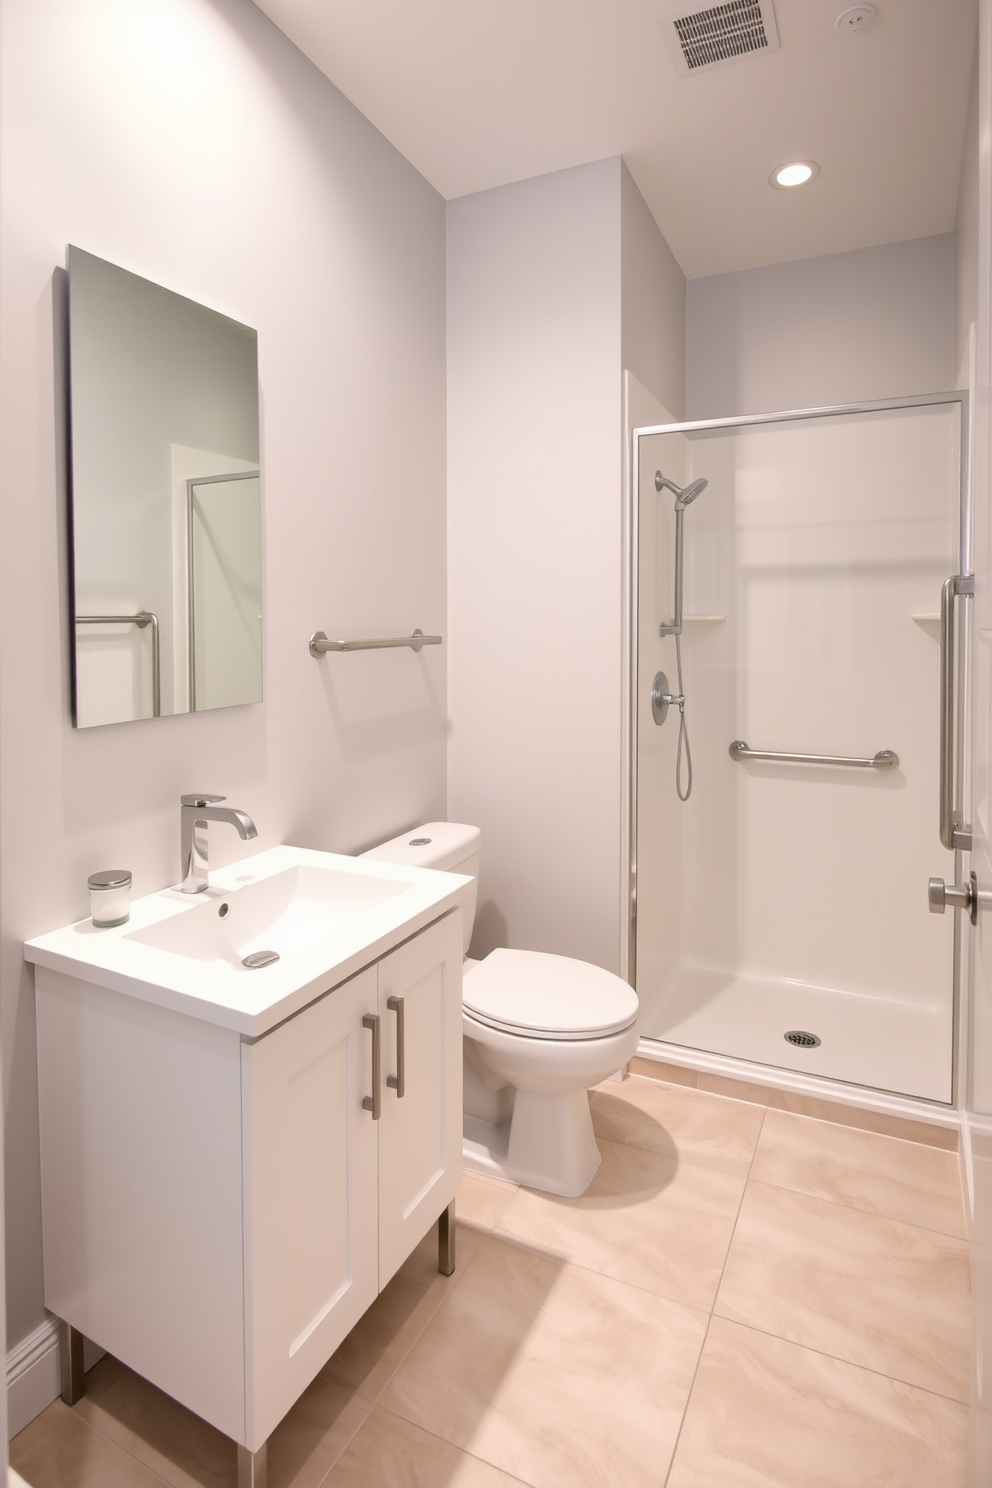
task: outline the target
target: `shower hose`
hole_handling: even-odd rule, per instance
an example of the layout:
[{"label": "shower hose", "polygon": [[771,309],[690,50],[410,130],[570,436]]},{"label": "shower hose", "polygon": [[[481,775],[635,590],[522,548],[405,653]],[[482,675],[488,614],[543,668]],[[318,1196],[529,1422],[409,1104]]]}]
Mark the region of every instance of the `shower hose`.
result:
[{"label": "shower hose", "polygon": [[[677,681],[680,717],[676,772],[676,786],[678,798],[683,802],[689,799],[692,789],[692,768],[691,755],[685,719],[685,703],[682,670],[681,645],[681,634],[677,632],[675,638],[677,669]],[[685,758],[686,772],[686,780],[684,792],[682,787],[683,753]]]}]

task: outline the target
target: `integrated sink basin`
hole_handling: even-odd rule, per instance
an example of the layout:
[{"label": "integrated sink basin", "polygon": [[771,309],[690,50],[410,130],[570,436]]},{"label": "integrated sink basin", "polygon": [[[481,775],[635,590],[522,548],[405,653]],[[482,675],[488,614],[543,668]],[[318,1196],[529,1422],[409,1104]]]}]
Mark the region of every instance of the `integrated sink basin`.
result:
[{"label": "integrated sink basin", "polygon": [[281,959],[334,933],[409,889],[408,883],[329,868],[298,865],[219,897],[214,891],[208,902],[145,929],[129,931],[123,938],[198,961],[225,962],[242,969],[245,958],[262,951],[274,951]]},{"label": "integrated sink basin", "polygon": [[[26,942],[25,957],[40,966],[258,1037],[441,916],[467,901],[473,883],[471,877],[282,845],[211,871],[209,888],[194,896],[169,888],[133,901],[129,922],[102,930],[86,919]],[[251,967],[243,962],[261,951],[276,954]]]}]

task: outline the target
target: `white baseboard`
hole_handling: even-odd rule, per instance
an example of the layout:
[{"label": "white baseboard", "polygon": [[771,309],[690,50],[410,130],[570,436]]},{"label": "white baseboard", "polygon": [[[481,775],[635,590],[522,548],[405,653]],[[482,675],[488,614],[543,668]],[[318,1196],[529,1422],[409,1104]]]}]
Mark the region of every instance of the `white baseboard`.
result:
[{"label": "white baseboard", "polygon": [[[48,1317],[38,1328],[7,1354],[6,1363],[8,1432],[10,1439],[15,1436],[61,1394],[58,1318]],[[88,1370],[104,1356],[104,1350],[84,1338],[84,1370]]]},{"label": "white baseboard", "polygon": [[49,1318],[7,1355],[6,1368],[8,1431],[11,1438],[22,1430],[60,1394],[59,1339],[59,1324],[57,1319]]}]

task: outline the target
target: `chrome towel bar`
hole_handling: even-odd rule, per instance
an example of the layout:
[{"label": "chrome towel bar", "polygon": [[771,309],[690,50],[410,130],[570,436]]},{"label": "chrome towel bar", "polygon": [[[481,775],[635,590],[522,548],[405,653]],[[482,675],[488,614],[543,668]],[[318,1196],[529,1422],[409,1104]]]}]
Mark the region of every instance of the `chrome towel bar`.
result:
[{"label": "chrome towel bar", "polygon": [[892,750],[881,750],[871,757],[838,756],[752,750],[743,740],[734,740],[729,747],[730,756],[736,760],[759,760],[874,769],[893,769],[899,766],[899,756]]},{"label": "chrome towel bar", "polygon": [[142,609],[135,614],[127,615],[75,615],[75,624],[80,625],[132,624],[141,629],[151,624],[152,670],[152,716],[157,717],[161,716],[161,682],[159,621],[156,614]]},{"label": "chrome towel bar", "polygon": [[310,637],[309,650],[313,657],[318,658],[328,652],[340,652],[399,647],[409,647],[418,652],[424,646],[441,644],[443,638],[439,635],[424,635],[418,628],[410,636],[346,641],[329,640],[323,631],[317,631]]}]

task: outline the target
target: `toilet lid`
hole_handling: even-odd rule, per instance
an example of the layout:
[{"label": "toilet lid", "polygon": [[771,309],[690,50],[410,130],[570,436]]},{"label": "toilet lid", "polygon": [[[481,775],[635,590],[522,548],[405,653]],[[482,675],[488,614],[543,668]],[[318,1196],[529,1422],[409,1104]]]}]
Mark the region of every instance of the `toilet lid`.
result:
[{"label": "toilet lid", "polygon": [[481,1023],[500,1030],[566,1040],[602,1037],[625,1030],[635,1021],[638,1010],[637,993],[617,976],[588,962],[546,953],[500,948],[492,952],[463,978],[463,1001],[466,1012]]}]

